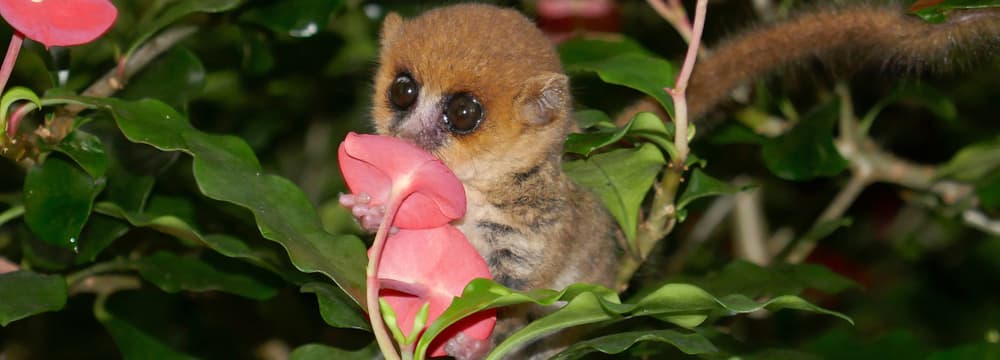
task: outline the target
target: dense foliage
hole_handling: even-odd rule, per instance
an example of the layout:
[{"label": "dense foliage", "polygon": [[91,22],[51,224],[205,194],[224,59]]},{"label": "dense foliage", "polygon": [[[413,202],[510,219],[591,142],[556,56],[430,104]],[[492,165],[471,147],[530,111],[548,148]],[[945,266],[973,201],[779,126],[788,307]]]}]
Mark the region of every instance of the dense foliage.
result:
[{"label": "dense foliage", "polygon": [[[87,45],[49,48],[27,40],[0,103],[0,124],[14,124],[0,142],[0,359],[294,358],[370,359],[376,350],[365,311],[365,248],[371,240],[336,199],[346,188],[337,170],[337,146],[350,131],[371,132],[368,113],[379,22],[389,10],[411,16],[436,4],[323,0],[115,0],[118,16],[108,34]],[[690,157],[678,156],[673,122],[642,112],[620,127],[610,120],[631,102],[648,95],[672,113],[675,103],[663,89],[674,83],[686,43],[646,2],[623,2],[615,11],[573,24],[622,34],[574,37],[558,45],[564,65],[573,80],[578,118],[584,132],[567,139],[565,172],[598,194],[624,231],[629,260],[619,275],[623,293],[588,284],[520,293],[486,280],[474,280],[415,345],[419,354],[444,327],[475,311],[518,303],[567,303],[564,308],[525,327],[496,349],[494,356],[552,330],[589,323],[590,336],[559,355],[567,359],[615,355],[624,358],[924,358],[945,359],[1000,358],[1000,232],[1000,127],[995,116],[1000,82],[997,54],[946,74],[920,74],[808,64],[756,82],[749,102],[693,124]],[[754,18],[749,2],[730,1],[709,6],[708,45]],[[921,16],[939,22],[942,7],[997,6],[997,1],[923,1]],[[505,1],[536,17],[550,33],[566,30],[532,1]],[[779,15],[797,4],[787,0],[766,14]],[[4,24],[0,39],[15,32]]]}]

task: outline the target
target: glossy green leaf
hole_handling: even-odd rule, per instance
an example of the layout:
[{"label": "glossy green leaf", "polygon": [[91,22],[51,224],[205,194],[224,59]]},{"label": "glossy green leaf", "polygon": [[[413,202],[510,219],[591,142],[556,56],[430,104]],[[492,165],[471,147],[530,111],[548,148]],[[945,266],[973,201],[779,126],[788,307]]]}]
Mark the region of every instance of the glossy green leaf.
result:
[{"label": "glossy green leaf", "polygon": [[677,209],[685,209],[690,202],[699,198],[710,196],[725,195],[729,195],[737,193],[746,189],[747,187],[736,186],[729,183],[714,178],[704,173],[699,169],[695,168],[688,179],[686,188],[677,201]]},{"label": "glossy green leaf", "polygon": [[[591,298],[597,298],[606,305],[610,306],[620,302],[616,293],[599,285],[581,284],[574,284],[561,291],[542,289],[521,292],[509,289],[491,280],[483,279],[474,279],[466,287],[460,297],[454,299],[451,305],[427,328],[415,347],[416,360],[423,359],[428,348],[433,339],[449,326],[470,315],[484,310],[518,304],[533,303],[545,306],[554,304],[560,301],[570,301],[585,294]],[[488,359],[501,357],[496,348],[490,355]],[[589,318],[599,317],[604,318],[599,314],[588,314]],[[508,350],[517,344],[509,344],[504,348]]]},{"label": "glossy green leaf", "polygon": [[186,109],[190,99],[198,95],[204,87],[206,74],[204,67],[195,54],[185,48],[174,48],[154,61],[129,81],[128,85],[119,93],[119,97],[130,100],[136,100],[146,98],[155,98],[166,103],[176,109]]},{"label": "glossy green leaf", "polygon": [[277,294],[276,288],[246,272],[239,272],[230,267],[223,267],[191,257],[184,257],[161,251],[151,256],[135,260],[134,264],[143,278],[151,282],[164,291],[172,293],[183,291],[220,291],[257,300],[266,300]]},{"label": "glossy green leaf", "polygon": [[486,359],[491,360],[502,359],[503,356],[524,344],[545,335],[565,328],[611,320],[617,318],[616,314],[605,311],[599,298],[594,293],[586,292],[575,297],[558,310],[521,328],[495,347]]},{"label": "glossy green leaf", "polygon": [[65,279],[57,275],[45,275],[23,270],[0,274],[0,322],[0,326],[5,326],[14,321],[38,314],[62,309],[67,299],[67,288]]},{"label": "glossy green leaf", "polygon": [[0,138],[7,138],[7,132],[6,134],[10,106],[16,102],[21,101],[30,101],[40,108],[41,106],[41,102],[37,94],[25,87],[13,87],[6,91],[0,99]]},{"label": "glossy green leaf", "polygon": [[564,42],[559,45],[558,50],[562,63],[566,66],[571,66],[581,63],[586,63],[604,60],[618,55],[630,53],[636,53],[644,55],[652,54],[635,41],[625,37],[620,37],[616,39],[578,38],[572,39]]},{"label": "glossy green leaf", "polygon": [[350,328],[370,331],[371,328],[367,317],[347,295],[341,290],[329,284],[314,282],[303,285],[300,290],[304,293],[315,293],[317,298],[321,317],[330,326],[341,328]]},{"label": "glossy green leaf", "polygon": [[833,101],[819,107],[803,118],[800,123],[784,134],[765,143],[762,149],[762,156],[766,165],[771,172],[784,179],[796,181],[802,181],[822,177],[829,177],[839,174],[847,168],[848,162],[838,153],[833,140],[833,129],[839,113],[839,102]]},{"label": "glossy green leaf", "polygon": [[301,284],[311,281],[308,276],[285,266],[282,258],[264,249],[252,248],[245,242],[229,235],[219,234],[202,235],[185,221],[175,216],[132,212],[126,211],[113,203],[97,203],[95,207],[95,211],[108,216],[125,221],[133,226],[146,227],[185,240],[190,243],[204,244],[213,250],[225,256],[244,260],[259,267],[266,269],[280,276],[285,280],[294,284]]},{"label": "glossy green leaf", "polygon": [[93,178],[99,178],[105,175],[109,165],[109,161],[108,156],[101,141],[98,137],[78,129],[71,132],[57,145],[52,149],[63,154],[64,154],[74,161],[82,168]]},{"label": "glossy green leaf", "polygon": [[[117,207],[123,212],[128,211],[136,212],[144,208],[154,184],[154,178],[150,176],[139,176],[131,174],[117,163],[113,163],[107,174],[107,185],[101,200]],[[108,214],[100,214],[102,205],[98,202],[95,207],[96,214],[91,217],[81,234],[76,263],[81,264],[93,261],[106,247],[129,231],[130,227],[128,223]]]},{"label": "glossy green leaf", "polygon": [[594,155],[587,159],[565,162],[563,169],[574,181],[596,193],[621,226],[627,238],[631,240],[635,237],[640,207],[644,198],[666,161],[660,151],[650,144],[644,144],[635,149],[620,149]]},{"label": "glossy green leaf", "polygon": [[605,82],[632,88],[652,97],[658,101],[671,116],[673,116],[673,101],[664,88],[673,86],[676,75],[676,71],[670,62],[654,56],[636,52],[630,52],[591,61],[577,62],[565,64],[567,72],[594,72]]},{"label": "glossy green leaf", "polygon": [[194,360],[195,358],[177,351],[171,348],[158,339],[127,322],[102,311],[98,318],[102,324],[109,332],[117,345],[123,359],[128,360],[145,360],[149,359],[166,360]]},{"label": "glossy green leaf", "polygon": [[214,13],[221,12],[233,9],[241,3],[241,0],[181,0],[173,2],[169,5],[160,13],[155,16],[152,21],[141,25],[134,40],[133,40],[125,56],[131,56],[135,50],[151,37],[168,26],[188,15],[195,13]]},{"label": "glossy green leaf", "polygon": [[949,99],[948,95],[926,84],[905,84],[898,87],[888,96],[872,106],[862,119],[858,129],[861,134],[867,134],[874,121],[881,112],[888,106],[894,103],[905,101],[925,107],[938,117],[953,123],[958,118],[957,110],[953,102]]},{"label": "glossy green leaf", "polygon": [[289,35],[293,37],[311,37],[327,26],[330,14],[338,9],[345,3],[341,0],[286,0],[254,7],[241,16],[240,20],[264,26],[275,32]]},{"label": "glossy green leaf", "polygon": [[990,140],[976,143],[966,146],[960,150],[945,164],[940,167],[936,175],[937,178],[951,178],[964,181],[974,182],[996,173],[1000,168],[1000,136]]},{"label": "glossy green leaf", "polygon": [[364,297],[364,269],[367,263],[366,248],[358,238],[352,235],[332,235],[324,231],[317,213],[300,189],[286,179],[274,175],[264,174],[253,152],[243,140],[233,136],[210,135],[194,129],[185,118],[168,106],[155,100],[143,100],[134,102],[111,99],[79,98],[79,100],[110,111],[122,131],[131,141],[145,143],[166,151],[182,151],[193,156],[193,173],[200,190],[208,197],[242,206],[252,212],[263,236],[280,244],[285,248],[296,267],[305,272],[319,272],[329,277],[356,300]]},{"label": "glossy green leaf", "polygon": [[428,327],[416,346],[416,359],[421,359],[429,344],[444,329],[467,316],[483,310],[511,305],[530,303],[546,306],[559,302],[566,305],[533,322],[512,334],[492,351],[486,359],[499,359],[512,350],[552,332],[573,326],[614,321],[640,316],[649,316],[685,327],[696,327],[711,316],[728,316],[761,310],[797,309],[835,316],[851,322],[849,318],[839,313],[820,308],[798,297],[789,295],[776,297],[759,304],[748,297],[736,294],[718,298],[695,286],[687,284],[668,284],[623,304],[615,292],[597,285],[574,284],[561,291],[543,289],[521,292],[509,289],[490,280],[476,279],[467,285],[461,296],[455,299],[436,321]]},{"label": "glossy green leaf", "polygon": [[593,127],[610,128],[615,126],[610,117],[605,113],[603,111],[591,109],[576,111],[573,116],[577,123],[580,129],[588,129]]},{"label": "glossy green leaf", "polygon": [[377,347],[373,346],[369,346],[358,350],[347,350],[328,346],[320,344],[306,344],[295,349],[289,356],[289,360],[330,360],[334,359],[339,360],[367,360],[374,359],[378,353]]},{"label": "glossy green leaf", "polygon": [[673,330],[655,330],[651,331],[635,331],[619,333],[579,342],[551,358],[555,360],[565,360],[578,359],[589,354],[597,352],[608,354],[618,354],[641,342],[657,342],[670,344],[686,354],[693,355],[717,353],[718,349],[705,337],[697,333],[684,333]]},{"label": "glossy green leaf", "polygon": [[59,157],[51,156],[45,162],[30,169],[25,180],[24,190],[25,212],[24,219],[30,229],[41,239],[56,246],[67,248],[76,248],[81,230],[89,217],[94,200],[104,186],[104,179],[94,179],[83,170],[67,160]]},{"label": "glossy green leaf", "polygon": [[645,139],[661,148],[672,156],[676,156],[677,152],[672,142],[673,132],[659,117],[652,113],[646,112],[640,112],[626,124],[620,128],[606,122],[598,122],[599,130],[592,132],[569,134],[564,146],[565,152],[589,156],[593,151],[620,141],[626,135]]}]

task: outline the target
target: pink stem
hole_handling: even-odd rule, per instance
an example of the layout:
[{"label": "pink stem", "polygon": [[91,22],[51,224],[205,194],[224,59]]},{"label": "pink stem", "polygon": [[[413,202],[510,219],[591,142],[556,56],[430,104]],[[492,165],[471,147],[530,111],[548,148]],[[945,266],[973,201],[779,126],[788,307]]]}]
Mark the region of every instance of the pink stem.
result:
[{"label": "pink stem", "polygon": [[[4,57],[2,65],[0,68],[0,93],[1,95],[11,74],[17,58],[18,54],[23,42],[24,36],[22,33],[15,31],[12,37],[7,51]],[[7,129],[8,137],[13,137],[17,129],[17,124],[12,122],[7,124]]]},{"label": "pink stem", "polygon": [[369,260],[366,273],[366,300],[368,315],[376,341],[386,360],[400,360],[399,354],[394,347],[382,317],[378,300],[379,288],[379,282],[377,276],[381,256],[395,216],[398,211],[402,201],[408,194],[402,194],[394,189],[390,195],[390,200],[386,207],[386,211],[378,230],[369,253]]}]

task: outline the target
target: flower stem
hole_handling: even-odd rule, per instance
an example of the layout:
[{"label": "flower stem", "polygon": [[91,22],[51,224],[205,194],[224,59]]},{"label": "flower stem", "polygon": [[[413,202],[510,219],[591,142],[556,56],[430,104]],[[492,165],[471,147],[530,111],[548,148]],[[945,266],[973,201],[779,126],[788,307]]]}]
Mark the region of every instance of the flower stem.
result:
[{"label": "flower stem", "polygon": [[[24,35],[19,32],[15,31],[12,37],[0,68],[0,94],[2,94],[11,74],[24,39]],[[16,123],[12,122],[7,124],[7,134],[12,137],[15,133],[17,128]],[[4,123],[6,119],[0,119],[0,123]]]},{"label": "flower stem", "polygon": [[371,323],[373,333],[385,359],[390,360],[401,360],[396,350],[389,335],[382,317],[378,300],[379,289],[380,285],[377,276],[380,259],[396,213],[405,195],[394,190],[390,195],[390,200],[386,207],[386,211],[378,230],[369,253],[369,260],[366,271],[366,302],[368,310],[368,316]]}]

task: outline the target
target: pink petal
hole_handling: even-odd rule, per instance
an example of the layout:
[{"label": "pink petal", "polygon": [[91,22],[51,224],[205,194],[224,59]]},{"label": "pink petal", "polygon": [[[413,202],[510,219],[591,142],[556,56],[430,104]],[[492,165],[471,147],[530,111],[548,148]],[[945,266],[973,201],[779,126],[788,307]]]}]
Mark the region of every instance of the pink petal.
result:
[{"label": "pink petal", "polygon": [[393,185],[406,198],[402,203],[393,226],[405,229],[416,229],[437,227],[464,216],[466,204],[463,185],[442,162],[429,153],[403,140],[391,137],[350,133],[341,144],[338,157],[342,174],[352,194],[366,193],[372,197],[371,205],[387,205]]},{"label": "pink petal", "polygon": [[12,27],[26,36],[47,46],[69,46],[83,44],[94,40],[108,30],[114,22],[117,16],[117,10],[109,0],[0,0],[0,14]]},{"label": "pink petal", "polygon": [[[413,230],[402,229],[388,239],[384,248],[377,277],[381,280],[402,283],[414,289],[420,289],[418,296],[384,288],[379,295],[387,301],[397,314],[397,321],[404,334],[409,334],[416,314],[425,302],[430,302],[428,324],[432,323],[450,304],[454,297],[459,296],[470,280],[477,278],[492,278],[486,263],[461,232],[452,226],[444,226],[433,229]],[[431,356],[445,356],[443,347],[447,340],[459,332],[473,338],[484,340],[488,338],[496,321],[495,311],[486,311],[465,319],[449,327],[430,347]]]}]

